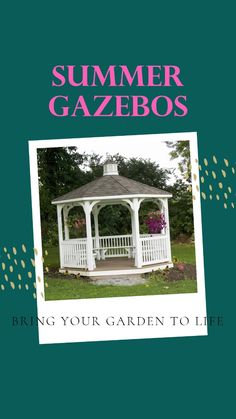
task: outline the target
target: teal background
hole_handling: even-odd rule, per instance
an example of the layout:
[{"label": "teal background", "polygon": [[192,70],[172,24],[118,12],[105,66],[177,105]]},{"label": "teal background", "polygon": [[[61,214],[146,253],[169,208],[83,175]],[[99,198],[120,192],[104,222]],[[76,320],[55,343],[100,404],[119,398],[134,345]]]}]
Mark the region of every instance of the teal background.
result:
[{"label": "teal background", "polygon": [[[51,2],[44,6],[34,2],[4,4],[1,27],[2,52],[1,71],[1,140],[0,169],[1,189],[0,246],[18,247],[24,242],[29,249],[33,247],[28,151],[27,139],[42,139],[191,131],[198,131],[200,159],[214,155],[220,158],[227,158],[235,165],[234,112],[234,55],[235,23],[230,1],[225,2],[191,3],[152,2],[140,3],[108,3],[102,6],[94,2],[86,6],[79,2]],[[200,337],[38,346],[37,328],[12,328],[11,315],[36,314],[36,303],[30,293],[7,290],[0,293],[0,361],[1,410],[9,418],[21,415],[25,417],[80,417],[84,418],[111,417],[197,417],[207,414],[216,418],[222,416],[233,407],[233,387],[230,382],[235,364],[233,335],[235,328],[235,209],[224,210],[222,203],[203,201],[202,208],[207,300],[208,314],[224,316],[224,327],[210,327],[208,337]],[[53,118],[48,111],[48,100],[55,93],[50,86],[52,67],[57,64],[124,64],[132,66],[140,64],[179,64],[185,85],[183,90],[188,97],[189,113],[185,118],[157,118],[153,116],[145,118]],[[124,94],[135,94],[135,89],[123,88]],[[149,88],[142,88],[142,94],[150,95]],[[110,89],[103,88],[103,94],[111,94]],[[87,89],[85,95],[92,95],[95,91]]]}]

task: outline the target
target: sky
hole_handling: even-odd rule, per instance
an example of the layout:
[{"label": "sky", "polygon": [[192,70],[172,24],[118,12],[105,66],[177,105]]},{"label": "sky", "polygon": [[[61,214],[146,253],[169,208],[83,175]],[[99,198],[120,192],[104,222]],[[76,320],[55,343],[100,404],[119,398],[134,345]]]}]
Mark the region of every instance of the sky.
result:
[{"label": "sky", "polygon": [[[104,156],[104,161],[107,154],[113,155],[118,153],[123,156],[129,158],[133,157],[138,158],[150,159],[159,164],[161,168],[174,169],[177,176],[181,176],[178,167],[178,159],[171,160],[169,155],[170,151],[165,142],[152,136],[124,136],[120,137],[111,137],[91,138],[79,139],[78,152],[89,154],[95,153]],[[169,183],[173,183],[176,179],[171,175]]]}]

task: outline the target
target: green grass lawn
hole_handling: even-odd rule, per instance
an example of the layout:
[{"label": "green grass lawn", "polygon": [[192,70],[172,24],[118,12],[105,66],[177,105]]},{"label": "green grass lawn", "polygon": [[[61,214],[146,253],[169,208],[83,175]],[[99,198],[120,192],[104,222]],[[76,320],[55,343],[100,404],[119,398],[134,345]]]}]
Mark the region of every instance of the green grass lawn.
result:
[{"label": "green grass lawn", "polygon": [[[53,278],[45,275],[45,281],[49,286],[45,288],[46,300],[79,299],[114,297],[155,295],[166,294],[189,293],[193,293],[197,292],[197,284],[195,280],[189,279],[170,282],[170,281],[165,280],[161,274],[156,272],[148,276],[146,284],[130,286],[95,285],[86,279],[74,278],[67,276],[60,278],[55,275]],[[190,244],[172,244],[172,256],[178,258],[179,261],[194,264],[195,262],[195,252],[194,245]],[[45,258],[45,265],[50,269],[58,267],[59,264],[58,247],[48,247],[43,250],[47,250],[48,254]]]}]

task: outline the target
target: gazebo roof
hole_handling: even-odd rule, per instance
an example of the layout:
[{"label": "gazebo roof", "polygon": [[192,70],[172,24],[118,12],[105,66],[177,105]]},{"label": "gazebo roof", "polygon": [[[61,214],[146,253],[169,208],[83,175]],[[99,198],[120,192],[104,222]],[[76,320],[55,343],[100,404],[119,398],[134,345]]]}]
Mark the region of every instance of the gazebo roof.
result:
[{"label": "gazebo roof", "polygon": [[[167,197],[173,196],[168,192],[136,181],[119,175],[117,173],[117,167],[116,167],[113,175],[107,174],[104,170],[104,175],[76,189],[56,198],[51,202],[54,204],[58,204],[64,202],[71,202],[76,201],[83,200],[87,198],[98,198],[104,197],[104,199],[118,197],[136,196]],[[111,164],[110,162],[107,164]]]}]

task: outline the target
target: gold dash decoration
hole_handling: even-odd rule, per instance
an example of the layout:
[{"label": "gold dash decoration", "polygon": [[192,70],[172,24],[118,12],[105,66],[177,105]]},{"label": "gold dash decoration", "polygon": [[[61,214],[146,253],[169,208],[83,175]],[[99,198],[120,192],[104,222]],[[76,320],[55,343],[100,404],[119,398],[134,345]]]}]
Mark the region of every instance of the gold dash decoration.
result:
[{"label": "gold dash decoration", "polygon": [[206,197],[206,194],[203,192],[201,192],[202,197],[205,201]]},{"label": "gold dash decoration", "polygon": [[217,159],[214,154],[213,159],[213,161],[216,165],[217,163]]},{"label": "gold dash decoration", "polygon": [[224,162],[227,168],[229,165],[229,163],[227,159],[224,159]]},{"label": "gold dash decoration", "polygon": [[206,158],[204,158],[204,162],[205,166],[208,166],[208,162]]},{"label": "gold dash decoration", "polygon": [[212,171],[212,176],[215,180],[216,179],[216,175],[215,171]]}]

